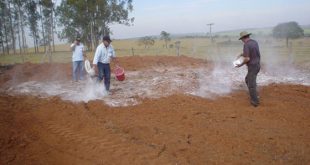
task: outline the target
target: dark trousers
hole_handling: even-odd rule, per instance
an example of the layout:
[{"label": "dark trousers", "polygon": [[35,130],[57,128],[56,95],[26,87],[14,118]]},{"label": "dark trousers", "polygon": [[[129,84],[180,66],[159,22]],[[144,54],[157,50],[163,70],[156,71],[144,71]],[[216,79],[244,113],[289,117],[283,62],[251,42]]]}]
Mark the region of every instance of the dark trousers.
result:
[{"label": "dark trousers", "polygon": [[248,72],[246,76],[245,81],[249,90],[250,97],[251,101],[251,104],[256,105],[260,104],[259,103],[259,100],[257,94],[257,85],[256,81],[258,72],[259,74],[260,69],[260,65],[258,64],[256,65],[248,65]]},{"label": "dark trousers", "polygon": [[109,91],[110,87],[110,81],[111,73],[110,64],[105,64],[100,62],[99,61],[97,65],[98,69],[98,81],[101,82],[104,78],[104,82],[106,90]]}]

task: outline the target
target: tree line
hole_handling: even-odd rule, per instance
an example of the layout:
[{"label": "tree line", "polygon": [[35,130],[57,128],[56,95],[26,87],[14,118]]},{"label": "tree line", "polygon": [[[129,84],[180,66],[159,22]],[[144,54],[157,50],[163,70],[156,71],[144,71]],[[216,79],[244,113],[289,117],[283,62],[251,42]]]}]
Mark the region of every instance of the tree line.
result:
[{"label": "tree line", "polygon": [[129,16],[129,13],[133,11],[132,0],[62,0],[58,6],[55,0],[0,0],[0,49],[2,54],[8,54],[27,53],[28,49],[27,36],[31,36],[35,53],[39,53],[39,47],[44,46],[44,52],[49,51],[55,51],[55,38],[56,34],[60,39],[66,39],[69,41],[73,41],[78,35],[83,41],[92,51],[98,43],[101,36],[111,34],[110,24],[116,23],[131,26],[135,18]]},{"label": "tree line", "polygon": [[[284,38],[286,41],[286,47],[288,47],[289,42],[289,39],[295,39],[300,38],[305,36],[304,33],[304,31],[298,23],[294,21],[290,21],[292,22],[288,22],[280,23],[274,27],[273,26],[272,33],[272,37],[277,38]],[[138,43],[138,45],[144,45],[144,48],[149,48],[155,44],[155,37],[147,36],[139,38]],[[162,45],[166,48],[168,48],[168,44],[171,40],[170,33],[166,32],[167,31],[162,31],[160,34],[160,40],[163,40],[165,43],[165,45]],[[180,43],[176,42],[175,45],[178,46],[179,46]],[[223,37],[227,38],[230,36],[226,35]],[[198,37],[196,36],[194,37],[190,37],[188,38],[193,38]],[[214,37],[218,37],[217,35]]]}]

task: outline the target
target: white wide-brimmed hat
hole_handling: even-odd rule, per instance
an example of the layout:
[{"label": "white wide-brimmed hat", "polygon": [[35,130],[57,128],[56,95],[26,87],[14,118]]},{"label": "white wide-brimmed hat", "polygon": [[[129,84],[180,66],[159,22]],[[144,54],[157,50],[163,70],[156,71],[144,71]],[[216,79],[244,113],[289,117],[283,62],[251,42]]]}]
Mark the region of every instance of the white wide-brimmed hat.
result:
[{"label": "white wide-brimmed hat", "polygon": [[240,37],[239,40],[241,40],[243,38],[248,36],[252,34],[253,33],[249,33],[245,31],[244,31],[240,33]]}]

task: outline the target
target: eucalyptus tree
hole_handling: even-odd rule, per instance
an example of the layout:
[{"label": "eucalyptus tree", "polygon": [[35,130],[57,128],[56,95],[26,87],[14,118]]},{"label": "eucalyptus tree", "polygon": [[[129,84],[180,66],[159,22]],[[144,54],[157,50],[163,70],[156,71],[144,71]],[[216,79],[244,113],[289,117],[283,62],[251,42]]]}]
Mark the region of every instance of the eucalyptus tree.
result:
[{"label": "eucalyptus tree", "polygon": [[26,6],[26,10],[28,21],[29,29],[31,33],[30,34],[30,35],[33,39],[33,41],[35,53],[39,52],[39,33],[38,22],[40,18],[37,5],[38,5],[35,0],[28,0]]},{"label": "eucalyptus tree", "polygon": [[112,33],[110,27],[110,25],[115,23],[122,24],[129,26],[134,22],[134,18],[129,16],[129,13],[133,11],[132,0],[63,0],[57,10],[58,25],[63,29],[59,34],[59,37],[63,39],[67,39],[72,42],[78,34],[81,37],[82,41],[86,42],[87,46],[93,49],[98,43],[100,39],[103,35],[108,35]]}]

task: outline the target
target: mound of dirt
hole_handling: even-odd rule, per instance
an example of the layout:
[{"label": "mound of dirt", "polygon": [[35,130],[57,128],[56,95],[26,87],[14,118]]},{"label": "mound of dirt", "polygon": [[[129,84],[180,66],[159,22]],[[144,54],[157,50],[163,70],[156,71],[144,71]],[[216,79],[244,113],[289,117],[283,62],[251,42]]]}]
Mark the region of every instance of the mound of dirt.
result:
[{"label": "mound of dirt", "polygon": [[[42,97],[26,94],[13,95],[7,92],[11,85],[32,81],[45,82],[59,80],[70,81],[71,75],[71,64],[19,64],[12,68],[8,68],[0,74],[0,131],[0,164],[198,164],[309,164],[310,160],[310,105],[310,87],[302,85],[282,84],[272,84],[265,86],[260,86],[259,91],[262,104],[256,108],[250,106],[247,91],[242,88],[222,96],[207,98],[181,92],[172,93],[158,98],[143,97],[138,105],[131,106],[111,107],[101,100],[91,100],[87,102],[78,102],[66,101],[58,96]],[[168,74],[170,68],[196,68],[205,67],[210,70],[213,64],[202,60],[185,57],[160,57],[128,57],[120,58],[120,64],[128,71],[135,73],[141,73],[137,71],[160,68],[159,73]],[[194,73],[182,75],[175,75],[181,77],[188,77]],[[157,90],[165,92],[166,88]]]}]

